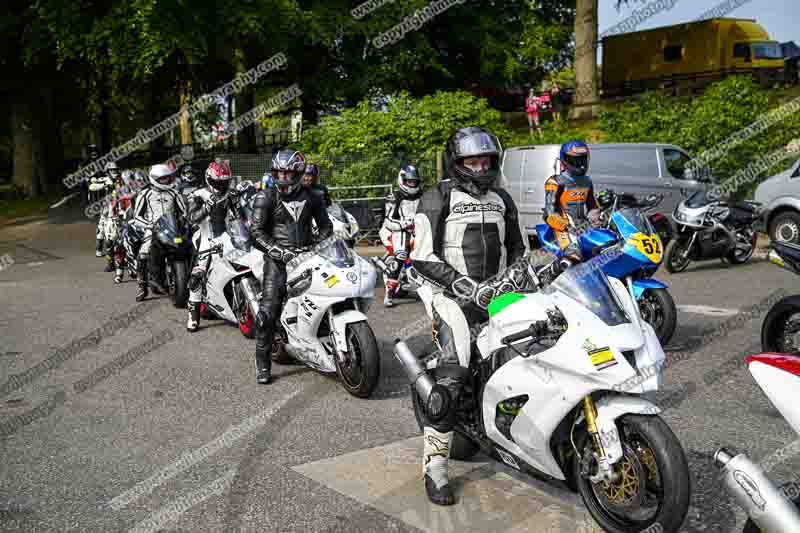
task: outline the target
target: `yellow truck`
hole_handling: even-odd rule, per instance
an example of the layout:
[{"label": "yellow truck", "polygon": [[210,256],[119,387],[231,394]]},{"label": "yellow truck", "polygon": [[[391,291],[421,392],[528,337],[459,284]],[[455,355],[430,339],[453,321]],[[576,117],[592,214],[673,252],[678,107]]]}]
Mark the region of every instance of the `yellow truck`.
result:
[{"label": "yellow truck", "polygon": [[651,89],[672,89],[675,94],[690,94],[730,74],[752,74],[756,80],[765,85],[784,82],[784,60],[780,44],[772,39],[764,29],[752,19],[714,18],[700,21],[641,31],[608,36],[602,39],[602,85],[603,97],[623,96]]}]

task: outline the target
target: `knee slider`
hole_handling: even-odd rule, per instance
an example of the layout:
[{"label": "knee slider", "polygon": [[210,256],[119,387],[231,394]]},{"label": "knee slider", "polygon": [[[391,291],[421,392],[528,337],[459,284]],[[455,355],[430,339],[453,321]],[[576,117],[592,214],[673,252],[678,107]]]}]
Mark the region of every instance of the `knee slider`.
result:
[{"label": "knee slider", "polygon": [[398,250],[394,255],[394,256],[399,262],[404,263],[408,258],[408,252],[404,250]]},{"label": "knee slider", "polygon": [[270,323],[272,319],[272,315],[267,311],[260,309],[256,316],[256,324],[258,329],[262,329],[266,327]]}]

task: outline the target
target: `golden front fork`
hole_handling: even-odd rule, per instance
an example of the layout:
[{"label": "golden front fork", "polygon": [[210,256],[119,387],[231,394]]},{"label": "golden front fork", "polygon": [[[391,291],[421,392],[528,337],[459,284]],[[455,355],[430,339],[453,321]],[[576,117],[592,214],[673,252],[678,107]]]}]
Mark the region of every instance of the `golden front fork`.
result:
[{"label": "golden front fork", "polygon": [[602,456],[604,455],[604,451],[596,424],[597,411],[593,400],[590,395],[586,395],[583,400],[584,415],[587,423],[587,429],[591,435],[595,444],[598,453]]}]

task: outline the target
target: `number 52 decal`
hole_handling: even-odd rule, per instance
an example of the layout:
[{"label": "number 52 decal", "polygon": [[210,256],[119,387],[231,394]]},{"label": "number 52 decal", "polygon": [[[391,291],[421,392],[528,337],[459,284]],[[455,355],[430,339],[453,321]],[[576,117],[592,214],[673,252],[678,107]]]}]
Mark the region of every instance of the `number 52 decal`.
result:
[{"label": "number 52 decal", "polygon": [[636,233],[629,238],[628,243],[633,246],[646,257],[654,263],[658,263],[661,261],[663,250],[660,238],[656,235],[647,235],[643,233]]}]

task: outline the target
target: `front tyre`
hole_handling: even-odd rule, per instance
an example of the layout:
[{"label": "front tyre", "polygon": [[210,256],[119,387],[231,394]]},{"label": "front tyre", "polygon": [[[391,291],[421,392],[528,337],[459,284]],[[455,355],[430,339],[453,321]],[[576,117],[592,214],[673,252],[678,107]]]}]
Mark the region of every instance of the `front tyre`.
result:
[{"label": "front tyre", "polygon": [[676,328],[677,318],[677,312],[674,300],[666,289],[647,289],[641,296],[638,303],[643,319],[653,327],[661,345],[666,346],[671,339]]},{"label": "front tyre", "polygon": [[691,490],[688,464],[679,441],[664,421],[657,416],[628,414],[617,419],[624,455],[613,467],[620,476],[619,480],[610,484],[604,481],[595,484],[587,477],[597,471],[596,461],[593,457],[594,446],[588,433],[584,432],[578,440],[578,447],[584,460],[573,462],[573,476],[579,492],[588,510],[597,523],[606,531],[613,533],[637,533],[655,525],[654,530],[666,533],[676,533],[686,518],[690,502]]},{"label": "front tyre", "polygon": [[763,352],[784,353],[800,355],[800,296],[794,295],[783,298],[779,301],[769,310],[762,325],[761,339]]},{"label": "front tyre", "polygon": [[172,263],[172,274],[174,281],[173,303],[176,308],[186,308],[189,296],[188,283],[188,272],[186,262],[182,260],[177,260]]},{"label": "front tyre", "polygon": [[687,249],[690,241],[682,239],[673,239],[666,247],[664,263],[668,272],[673,273],[679,273],[685,271],[691,262],[691,255]]},{"label": "front tyre", "polygon": [[345,334],[348,352],[334,357],[337,374],[345,389],[351,394],[360,398],[368,398],[378,383],[380,371],[380,358],[376,339],[370,325],[365,321],[346,324]]}]

